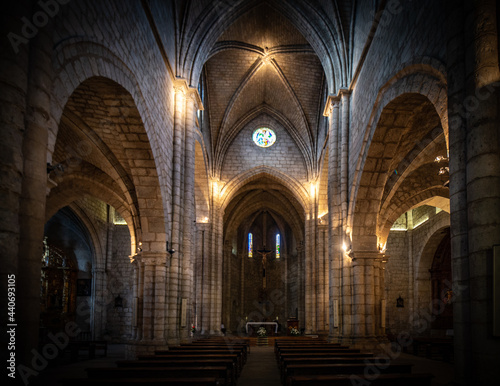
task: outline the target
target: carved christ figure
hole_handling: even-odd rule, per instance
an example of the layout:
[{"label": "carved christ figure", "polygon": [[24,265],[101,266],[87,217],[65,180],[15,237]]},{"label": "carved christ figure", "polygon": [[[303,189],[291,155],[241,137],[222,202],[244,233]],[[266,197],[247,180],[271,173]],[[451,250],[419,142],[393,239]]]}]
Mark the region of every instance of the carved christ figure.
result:
[{"label": "carved christ figure", "polygon": [[274,251],[270,250],[266,250],[266,248],[264,245],[263,249],[257,251],[262,257],[263,278],[263,287],[265,290],[266,286],[266,271],[267,255],[271,254]]}]

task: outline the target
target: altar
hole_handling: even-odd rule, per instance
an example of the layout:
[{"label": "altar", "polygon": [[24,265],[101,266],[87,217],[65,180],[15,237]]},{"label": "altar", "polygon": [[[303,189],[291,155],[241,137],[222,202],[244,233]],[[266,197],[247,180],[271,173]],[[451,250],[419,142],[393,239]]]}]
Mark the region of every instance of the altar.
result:
[{"label": "altar", "polygon": [[257,331],[258,327],[270,325],[274,325],[274,333],[277,334],[278,330],[278,323],[276,322],[247,322],[246,325],[246,331],[247,335],[249,331],[249,326],[255,326],[255,327]]}]

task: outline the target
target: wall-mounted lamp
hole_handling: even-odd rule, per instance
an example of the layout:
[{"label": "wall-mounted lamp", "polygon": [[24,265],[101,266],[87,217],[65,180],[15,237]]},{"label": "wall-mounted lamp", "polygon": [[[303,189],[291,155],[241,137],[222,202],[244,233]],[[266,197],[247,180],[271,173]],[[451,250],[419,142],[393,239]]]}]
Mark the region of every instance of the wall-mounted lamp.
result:
[{"label": "wall-mounted lamp", "polygon": [[438,163],[442,161],[446,161],[445,162],[449,160],[447,157],[441,156],[437,156],[434,161]]},{"label": "wall-mounted lamp", "polygon": [[139,242],[137,247],[137,251],[138,253],[142,252],[142,242]]},{"label": "wall-mounted lamp", "polygon": [[166,250],[170,255],[171,258],[172,256],[176,251],[174,249],[170,249],[168,240],[166,243]]},{"label": "wall-mounted lamp", "polygon": [[396,307],[400,308],[404,308],[404,300],[399,294],[399,296],[396,300]]},{"label": "wall-mounted lamp", "polygon": [[50,164],[52,163],[47,163],[47,174],[49,174],[53,171],[55,170],[59,172],[64,172],[64,165],[60,163],[55,165]]},{"label": "wall-mounted lamp", "polygon": [[114,307],[117,308],[123,308],[123,300],[119,294],[115,299]]}]

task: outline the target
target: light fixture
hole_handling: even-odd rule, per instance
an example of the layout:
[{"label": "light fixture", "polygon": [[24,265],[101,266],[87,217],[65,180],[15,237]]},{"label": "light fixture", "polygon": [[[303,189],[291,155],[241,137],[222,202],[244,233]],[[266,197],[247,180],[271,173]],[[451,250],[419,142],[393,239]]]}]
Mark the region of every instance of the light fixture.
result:
[{"label": "light fixture", "polygon": [[440,155],[441,156],[437,156],[434,161],[439,163],[439,162],[443,161],[445,162],[449,160],[448,158]]},{"label": "light fixture", "polygon": [[399,296],[396,300],[396,307],[399,308],[404,308],[404,300],[401,296],[400,294]]},{"label": "light fixture", "polygon": [[64,172],[64,165],[61,163],[55,164],[57,165],[52,165],[51,163],[47,163],[47,174],[49,174],[53,171],[55,170],[59,172]]},{"label": "light fixture", "polygon": [[137,250],[138,252],[142,252],[142,242],[139,242],[138,245]]},{"label": "light fixture", "polygon": [[166,245],[166,250],[170,255],[171,258],[172,256],[176,251],[174,249],[170,249],[169,247],[169,243],[167,240]]},{"label": "light fixture", "polygon": [[438,172],[438,175],[442,175],[446,173],[449,173],[449,167],[441,167]]}]

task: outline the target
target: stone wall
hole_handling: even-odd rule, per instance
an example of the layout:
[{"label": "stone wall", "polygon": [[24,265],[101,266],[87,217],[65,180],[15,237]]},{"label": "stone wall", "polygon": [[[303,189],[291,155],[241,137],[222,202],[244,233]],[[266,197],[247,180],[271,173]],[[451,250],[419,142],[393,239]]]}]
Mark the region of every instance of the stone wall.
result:
[{"label": "stone wall", "polygon": [[[112,253],[111,260],[108,264],[107,276],[106,301],[107,320],[106,329],[108,333],[113,341],[123,341],[131,338],[132,330],[133,300],[133,267],[129,259],[130,249],[130,235],[127,225],[114,225],[112,229]],[[115,307],[115,298],[118,296],[122,297],[123,307]]]},{"label": "stone wall", "polygon": [[[295,142],[290,135],[277,120],[270,116],[261,116],[248,124],[236,137],[229,148],[223,165],[221,174],[224,181],[228,181],[235,176],[255,167],[265,165],[276,169],[302,182],[306,182],[307,174],[304,158]],[[268,127],[275,132],[277,138],[275,143],[271,147],[265,148],[258,147],[252,140],[253,131],[262,126]]]},{"label": "stone wall", "polygon": [[[443,22],[439,19],[443,13],[440,8],[443,3],[428,0],[416,2],[389,1],[393,4],[397,3],[395,7],[388,7],[384,12],[361,70],[351,97],[351,108],[350,125],[351,129],[349,155],[349,185],[352,189],[357,164],[367,129],[378,102],[377,98],[383,86],[402,69],[415,63],[430,64],[429,58],[433,58],[440,62],[444,61],[445,51]],[[429,90],[424,87],[425,78],[422,76],[415,80],[420,83],[415,85],[415,89],[408,87],[406,91],[421,91],[424,95]],[[364,34],[360,33],[360,40]]]},{"label": "stone wall", "polygon": [[[428,315],[432,312],[431,305],[431,285],[429,272],[436,249],[444,235],[442,231],[449,226],[449,214],[434,207],[424,205],[406,213],[400,217],[396,223],[399,230],[391,230],[387,241],[386,252],[390,257],[386,265],[385,281],[386,291],[386,328],[388,333],[396,335],[402,331],[408,331],[418,335],[430,333],[430,322]],[[404,300],[404,308],[396,308],[396,300],[400,295]]]}]

